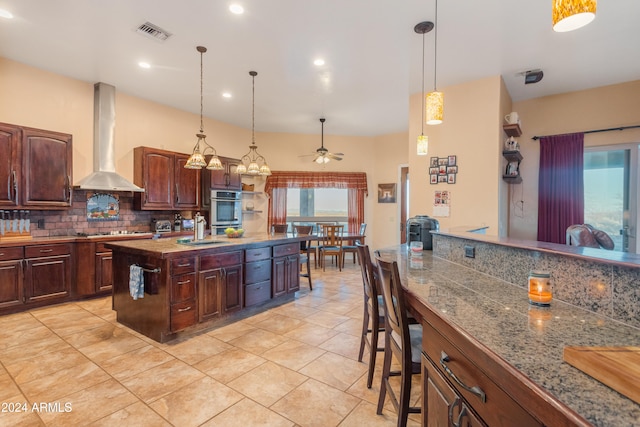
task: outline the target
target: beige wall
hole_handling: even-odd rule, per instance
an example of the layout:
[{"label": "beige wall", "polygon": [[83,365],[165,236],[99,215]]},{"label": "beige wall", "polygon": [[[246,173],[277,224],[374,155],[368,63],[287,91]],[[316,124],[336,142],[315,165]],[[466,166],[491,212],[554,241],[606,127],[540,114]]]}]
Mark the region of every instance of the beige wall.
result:
[{"label": "beige wall", "polygon": [[[424,132],[429,138],[429,151],[427,156],[416,156],[415,141],[421,130],[422,109],[421,94],[412,95],[410,99],[409,147],[410,185],[410,216],[422,213],[433,217],[433,204],[434,192],[438,190],[449,190],[451,197],[450,217],[437,217],[441,227],[475,226],[488,226],[487,234],[499,235],[499,212],[502,165],[501,151],[503,138],[500,125],[506,105],[502,95],[504,87],[500,76],[496,76],[458,85],[440,88],[445,98],[444,123],[436,126],[424,125]],[[457,155],[458,172],[456,184],[429,184],[428,171],[430,157],[444,157],[450,155]]]},{"label": "beige wall", "polygon": [[[520,169],[523,180],[522,185],[514,186],[511,194],[509,235],[512,237],[535,240],[537,236],[537,207],[539,156],[539,142],[530,139],[535,135],[552,135],[623,126],[636,125],[640,124],[640,80],[620,84],[517,102],[513,104],[513,110],[519,113],[522,123],[523,134],[519,141],[523,158]],[[633,142],[640,143],[640,129],[590,134],[585,135],[585,146],[598,146]]]}]

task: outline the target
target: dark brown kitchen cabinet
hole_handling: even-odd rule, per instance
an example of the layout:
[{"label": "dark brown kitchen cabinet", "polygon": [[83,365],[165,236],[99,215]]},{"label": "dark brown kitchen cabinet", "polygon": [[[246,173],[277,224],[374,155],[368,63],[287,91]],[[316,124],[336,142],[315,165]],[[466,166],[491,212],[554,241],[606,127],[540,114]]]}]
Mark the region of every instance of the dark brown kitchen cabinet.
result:
[{"label": "dark brown kitchen cabinet", "polygon": [[72,279],[72,244],[50,244],[48,245],[37,245],[25,247],[25,262],[24,283],[25,303],[62,299],[69,297]]},{"label": "dark brown kitchen cabinet", "polygon": [[245,254],[244,303],[245,307],[249,307],[270,300],[272,291],[271,286],[272,269],[271,252],[271,247],[262,247],[264,248],[246,249]]},{"label": "dark brown kitchen cabinet", "polygon": [[291,243],[287,244],[273,246],[273,261],[272,286],[273,298],[287,293],[295,292],[299,290],[299,243]]},{"label": "dark brown kitchen cabinet", "polygon": [[15,306],[19,306],[23,304],[23,267],[24,247],[10,247],[8,248],[0,248],[0,309]]},{"label": "dark brown kitchen cabinet", "polygon": [[449,426],[454,425],[460,427],[481,427],[485,426],[469,408],[451,386],[447,382],[427,358],[423,354],[422,358],[423,380],[423,406],[425,415],[423,418],[423,427]]},{"label": "dark brown kitchen cabinet", "polygon": [[0,124],[0,159],[2,159],[0,167],[0,205],[33,209],[57,209],[70,207],[72,198],[72,135],[8,124]]},{"label": "dark brown kitchen cabinet", "polygon": [[16,126],[3,124],[0,123],[0,160],[0,190],[0,207],[14,207],[18,205],[18,193],[17,195],[18,184],[17,180],[20,173],[20,131]]},{"label": "dark brown kitchen cabinet", "polygon": [[183,168],[189,156],[185,154],[145,147],[135,147],[134,152],[134,183],[144,188],[146,192],[134,194],[134,208],[141,210],[168,210],[199,209],[200,170],[187,169]]},{"label": "dark brown kitchen cabinet", "polygon": [[199,317],[201,322],[223,314],[239,310],[243,307],[242,270],[243,251],[235,251],[213,255],[205,255],[200,257],[200,270],[198,282]]},{"label": "dark brown kitchen cabinet", "polygon": [[[205,168],[202,169],[202,193],[201,197],[202,203],[202,207],[207,208],[210,206],[210,189],[216,189],[241,191],[242,187],[241,176],[236,171],[241,160],[219,156],[219,158],[223,166],[223,170],[209,170]],[[210,160],[210,156],[206,157],[207,162]]]},{"label": "dark brown kitchen cabinet", "polygon": [[95,263],[95,294],[111,291],[113,282],[112,261],[112,251],[105,248],[103,243],[96,244]]},{"label": "dark brown kitchen cabinet", "polygon": [[198,313],[196,302],[196,286],[197,268],[196,257],[192,256],[186,256],[171,260],[170,304],[170,328],[171,332],[176,332],[193,325],[197,323]]}]

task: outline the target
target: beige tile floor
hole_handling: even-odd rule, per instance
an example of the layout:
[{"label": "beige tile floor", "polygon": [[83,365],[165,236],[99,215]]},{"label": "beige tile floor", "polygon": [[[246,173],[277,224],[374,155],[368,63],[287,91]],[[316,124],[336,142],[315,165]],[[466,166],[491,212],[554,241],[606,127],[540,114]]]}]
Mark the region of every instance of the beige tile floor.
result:
[{"label": "beige tile floor", "polygon": [[[359,268],[348,261],[344,271],[314,269],[314,290],[310,293],[303,278],[303,288],[294,301],[230,325],[166,344],[157,343],[117,323],[109,298],[64,304],[0,317],[0,426],[337,426],[395,426],[396,415],[388,400],[383,415],[376,415],[382,358],[379,354],[373,388],[366,389],[367,354],[361,363],[357,361],[362,315],[362,287]],[[412,400],[415,405],[420,400],[420,378],[414,378]],[[409,426],[420,426],[420,415],[410,415]]]}]

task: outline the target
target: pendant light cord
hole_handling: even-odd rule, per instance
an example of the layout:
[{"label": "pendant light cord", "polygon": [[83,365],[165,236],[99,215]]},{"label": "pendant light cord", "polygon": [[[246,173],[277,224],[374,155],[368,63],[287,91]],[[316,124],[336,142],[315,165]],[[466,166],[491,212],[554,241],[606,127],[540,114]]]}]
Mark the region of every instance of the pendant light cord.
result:
[{"label": "pendant light cord", "polygon": [[199,50],[201,55],[200,74],[200,131],[201,135],[204,131],[203,130],[203,53],[207,50],[203,48],[201,49],[197,49]]},{"label": "pendant light cord", "polygon": [[422,90],[421,94],[422,102],[421,135],[424,135],[425,101],[425,96],[424,85],[425,77],[424,79],[425,71],[425,32],[423,32],[422,55]]},{"label": "pendant light cord", "polygon": [[252,145],[255,145],[255,134],[254,130],[255,122],[255,74],[252,74]]},{"label": "pendant light cord", "polygon": [[435,43],[434,52],[434,92],[438,91],[437,90],[437,46],[438,24],[438,1],[436,0],[435,3],[435,30],[434,41],[435,39],[434,45]]}]

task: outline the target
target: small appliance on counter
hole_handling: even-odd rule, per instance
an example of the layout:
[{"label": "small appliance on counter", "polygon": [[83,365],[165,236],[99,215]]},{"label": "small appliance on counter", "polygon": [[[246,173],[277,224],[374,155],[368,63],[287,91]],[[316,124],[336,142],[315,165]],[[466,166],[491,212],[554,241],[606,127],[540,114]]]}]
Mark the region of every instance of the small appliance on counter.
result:
[{"label": "small appliance on counter", "polygon": [[430,230],[439,231],[439,223],[437,220],[426,215],[418,215],[408,219],[406,225],[406,241],[409,246],[411,242],[417,241],[422,242],[423,250],[432,250],[432,236]]},{"label": "small appliance on counter", "polygon": [[172,231],[172,222],[168,220],[157,220],[155,223],[155,229],[156,233],[167,233]]}]

